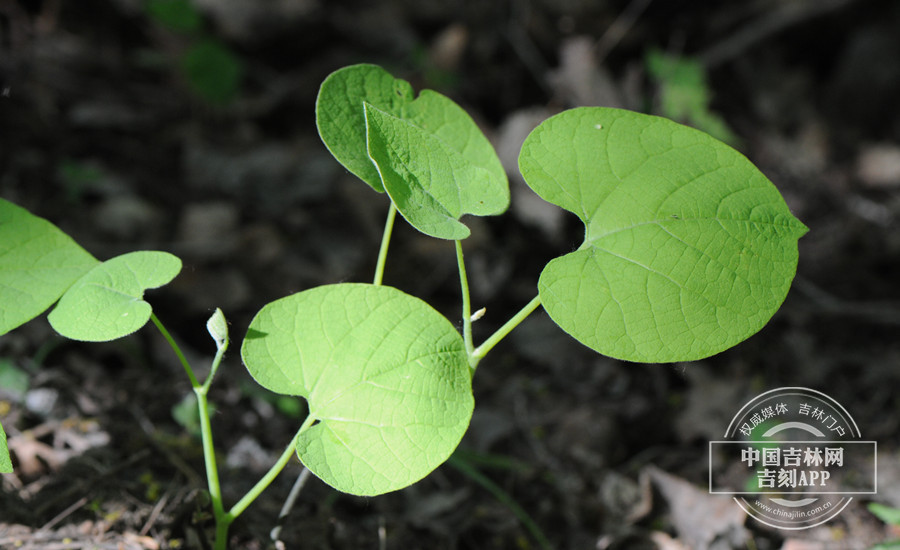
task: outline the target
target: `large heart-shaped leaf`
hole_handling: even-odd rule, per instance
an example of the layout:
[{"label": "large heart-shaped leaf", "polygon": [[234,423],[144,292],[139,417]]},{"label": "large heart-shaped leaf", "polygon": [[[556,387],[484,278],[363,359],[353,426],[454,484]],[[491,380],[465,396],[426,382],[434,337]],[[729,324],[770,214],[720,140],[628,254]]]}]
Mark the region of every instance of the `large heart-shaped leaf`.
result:
[{"label": "large heart-shaped leaf", "polygon": [[143,327],[150,318],[152,311],[151,305],[142,299],[145,290],[160,287],[170,282],[181,270],[181,261],[170,253],[154,251],[140,251],[122,255],[102,263],[85,274],[66,291],[48,318],[54,329],[67,338],[85,341],[109,341],[128,335]]},{"label": "large heart-shaped leaf", "polygon": [[509,189],[505,172],[492,146],[469,115],[449,98],[427,89],[416,98],[410,85],[374,65],[355,65],[335,71],[323,82],[317,100],[317,124],[321,138],[338,161],[379,192],[387,191],[401,214],[420,231],[439,238],[458,239],[467,237],[470,230],[457,221],[464,214],[483,216],[501,214],[509,205]]},{"label": "large heart-shaped leaf", "polygon": [[578,215],[586,227],[584,244],[576,251],[549,262],[538,281],[541,301],[551,318],[569,334],[600,353],[629,361],[660,362],[696,360],[722,351],[755,334],[782,304],[797,268],[797,241],[808,229],[792,215],[775,186],[741,154],[704,133],[658,117],[609,108],[577,108],[549,118],[527,137],[520,154],[519,167],[529,186],[544,199]]},{"label": "large heart-shaped leaf", "polygon": [[11,459],[8,450],[6,434],[1,424],[0,426],[0,473],[11,473],[13,470]]},{"label": "large heart-shaped leaf", "polygon": [[463,340],[448,320],[422,301],[390,287],[348,283],[318,287],[283,298],[265,306],[254,318],[242,346],[242,357],[250,373],[261,385],[274,392],[305,397],[316,424],[301,434],[297,447],[298,456],[314,474],[341,491],[359,495],[375,495],[403,488],[424,477],[448,458],[468,427],[474,404],[471,389],[471,376]]},{"label": "large heart-shaped leaf", "polygon": [[100,262],[51,223],[6,200],[0,199],[0,336],[32,319],[46,310],[79,278]]}]

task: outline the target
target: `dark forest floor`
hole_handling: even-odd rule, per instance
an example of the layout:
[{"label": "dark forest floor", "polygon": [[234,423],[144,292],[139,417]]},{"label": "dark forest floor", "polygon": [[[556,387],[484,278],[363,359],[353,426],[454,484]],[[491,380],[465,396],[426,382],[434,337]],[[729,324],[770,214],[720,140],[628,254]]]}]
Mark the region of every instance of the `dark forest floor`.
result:
[{"label": "dark forest floor", "polygon": [[[335,163],[315,133],[314,103],[319,84],[332,70],[357,62],[377,63],[420,88],[435,88],[465,106],[492,139],[510,172],[514,204],[505,216],[476,221],[466,246],[475,308],[488,305],[488,316],[474,326],[480,341],[531,298],[543,263],[579,245],[581,222],[537,201],[514,174],[518,146],[535,123],[564,108],[603,104],[661,113],[660,83],[647,73],[647,52],[657,50],[699,61],[707,71],[712,114],[723,118],[741,150],[773,181],[810,232],[800,242],[799,272],[785,305],[765,329],[732,350],[690,365],[636,365],[596,356],[536,313],[482,363],[475,378],[476,413],[461,447],[465,456],[527,512],[554,548],[864,549],[893,535],[865,509],[869,500],[900,507],[900,284],[900,109],[900,4],[886,0],[758,0],[753,2],[392,0],[388,2],[196,0],[203,28],[186,33],[168,29],[146,13],[140,0],[0,1],[0,195],[54,222],[100,259],[137,249],[167,249],[183,259],[186,267],[173,284],[149,296],[156,310],[198,365],[215,354],[204,323],[216,306],[226,311],[233,335],[242,335],[255,312],[271,300],[324,283],[371,280],[387,203]],[[0,339],[0,372],[27,373],[21,388],[0,377],[0,418],[9,435],[17,473],[1,477],[0,548],[203,548],[210,531],[200,442],[173,418],[172,410],[191,390],[175,358],[152,329],[112,343],[88,346],[63,340],[40,318]],[[855,501],[832,523],[804,531],[777,531],[728,511],[731,500],[707,495],[707,442],[720,438],[741,403],[778,386],[805,386],[827,393],[850,410],[865,437],[879,443],[879,494]],[[539,548],[539,543],[512,511],[459,469],[446,465],[409,489],[370,499],[338,494],[315,478],[306,486],[281,535],[286,548]],[[300,421],[254,385],[233,351],[211,392],[226,500],[233,503],[277,457]],[[397,224],[385,281],[430,302],[451,319],[458,318],[458,284],[453,247]],[[178,64],[193,44],[213,37],[241,62],[242,76],[233,95],[216,83],[198,92]],[[233,548],[267,548],[278,511],[301,467],[295,462],[232,527]],[[672,514],[686,505],[697,515]]]}]

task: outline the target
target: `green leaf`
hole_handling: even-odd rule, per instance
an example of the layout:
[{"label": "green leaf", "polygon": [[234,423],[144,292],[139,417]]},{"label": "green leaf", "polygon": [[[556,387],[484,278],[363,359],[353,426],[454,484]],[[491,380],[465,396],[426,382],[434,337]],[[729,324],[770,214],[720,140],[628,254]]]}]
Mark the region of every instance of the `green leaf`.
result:
[{"label": "green leaf", "polygon": [[201,15],[189,0],[148,0],[145,5],[146,12],[156,21],[172,30],[182,32],[188,32],[197,31],[201,29],[203,22]]},{"label": "green leaf", "polygon": [[783,302],[797,268],[797,241],[808,229],[792,215],[775,186],[741,154],[704,133],[658,117],[609,108],[577,108],[549,118],[531,133],[524,143],[518,163],[527,183],[544,199],[576,214],[586,225],[585,241],[578,250],[548,263],[539,280],[540,299],[551,318],[569,334],[600,353],[624,360],[646,362],[690,361],[712,355],[733,346],[760,330]]},{"label": "green leaf", "polygon": [[468,236],[468,229],[456,220],[463,214],[492,215],[504,212],[509,205],[509,192],[506,174],[491,144],[468,114],[449,98],[427,89],[416,98],[410,85],[374,65],[355,65],[338,70],[325,79],[320,89],[316,106],[317,124],[322,141],[339,162],[378,192],[387,191],[403,216],[417,229],[438,238],[457,239]]},{"label": "green leaf", "polygon": [[471,376],[463,340],[449,321],[425,303],[394,288],[362,284],[340,284],[314,288],[267,304],[254,318],[242,346],[242,357],[251,375],[265,388],[277,393],[305,397],[315,424],[301,434],[297,449],[299,458],[313,473],[338,490],[359,495],[376,495],[406,487],[424,477],[448,458],[468,427],[474,404],[471,388]]},{"label": "green leaf", "polygon": [[699,60],[668,55],[652,49],[646,54],[645,64],[650,75],[657,81],[659,88],[661,113],[668,118],[687,123],[727,143],[735,144],[739,141],[722,118],[710,109],[711,95],[708,87],[705,68]]},{"label": "green leaf", "polygon": [[18,367],[11,361],[7,359],[0,359],[0,397],[6,398],[10,398],[14,401],[19,402],[23,400],[30,387],[30,381],[28,373],[22,369]]},{"label": "green leaf", "polygon": [[143,327],[150,318],[153,308],[142,299],[144,290],[162,286],[170,282],[181,270],[181,261],[169,253],[153,251],[140,251],[122,255],[102,263],[81,277],[62,297],[48,318],[54,329],[65,337],[76,340],[89,341],[109,341],[128,335]]},{"label": "green leaf", "polygon": [[13,468],[7,445],[7,438],[1,423],[0,425],[0,473],[9,473],[13,472]]},{"label": "green leaf", "polygon": [[32,319],[46,310],[80,277],[99,262],[64,233],[51,223],[6,200],[0,199],[0,336]]},{"label": "green leaf", "polygon": [[873,502],[868,504],[868,510],[882,521],[885,523],[892,525],[900,526],[900,509],[888,506],[878,503]]},{"label": "green leaf", "polygon": [[242,61],[223,43],[214,39],[205,39],[191,46],[185,53],[181,61],[181,65],[192,91],[209,103],[223,105],[229,103],[235,99],[238,93],[244,69]]},{"label": "green leaf", "polygon": [[404,80],[396,79],[381,67],[368,64],[360,64],[342,68],[330,74],[322,83],[316,101],[316,120],[318,131],[323,142],[335,158],[351,172],[379,192],[385,191],[376,168],[368,158],[364,103],[369,103],[388,112],[397,113],[403,106],[414,101],[414,93],[411,85]]},{"label": "green leaf", "polygon": [[228,339],[228,327],[226,319],[220,308],[217,308],[207,322],[207,329],[210,335],[214,340],[218,349],[221,349]]},{"label": "green leaf", "polygon": [[[393,116],[367,103],[365,108],[369,157],[376,164],[384,186],[398,210],[415,228],[433,237],[456,240],[468,237],[470,230],[457,220],[464,214],[491,215],[505,211],[509,203],[508,183],[501,167],[492,172],[489,162],[482,166],[472,162],[440,138],[401,118]],[[429,101],[434,98],[437,105],[443,103],[439,96],[425,91],[419,101]]]},{"label": "green leaf", "polygon": [[[172,418],[189,433],[196,437],[200,437],[202,432],[201,427],[197,395],[193,391],[188,393],[176,404],[172,406],[171,411]],[[216,407],[210,403],[207,407],[207,413],[211,419],[216,411]]]}]

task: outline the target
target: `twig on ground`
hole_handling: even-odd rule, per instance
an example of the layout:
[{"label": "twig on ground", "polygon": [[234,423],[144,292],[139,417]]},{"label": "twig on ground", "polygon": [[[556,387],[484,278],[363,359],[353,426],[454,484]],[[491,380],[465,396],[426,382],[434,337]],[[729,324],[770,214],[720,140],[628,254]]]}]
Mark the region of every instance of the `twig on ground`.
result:
[{"label": "twig on ground", "polygon": [[308,468],[304,467],[294,484],[288,496],[283,505],[276,523],[276,526],[271,530],[270,535],[271,540],[276,543],[279,542],[281,532],[284,522],[295,504],[300,492],[308,480],[311,472]]},{"label": "twig on ground", "polygon": [[729,34],[727,38],[709,48],[698,56],[699,60],[708,68],[717,66],[738,56],[754,45],[763,41],[769,37],[790,27],[827,13],[843,8],[857,0],[804,0],[800,1],[785,2],[777,9],[769,11],[736,31]]},{"label": "twig on ground", "polygon": [[601,64],[606,57],[618,44],[625,35],[632,27],[653,0],[632,0],[629,4],[617,17],[600,38],[595,46],[596,58],[597,63]]},{"label": "twig on ground", "polygon": [[89,502],[89,499],[85,496],[83,496],[45,524],[38,530],[38,533],[42,532],[46,532]]},{"label": "twig on ground", "polygon": [[900,307],[888,304],[869,302],[859,302],[844,300],[834,296],[819,287],[804,277],[797,276],[794,281],[794,287],[812,303],[816,311],[820,313],[852,317],[883,324],[900,324]]}]

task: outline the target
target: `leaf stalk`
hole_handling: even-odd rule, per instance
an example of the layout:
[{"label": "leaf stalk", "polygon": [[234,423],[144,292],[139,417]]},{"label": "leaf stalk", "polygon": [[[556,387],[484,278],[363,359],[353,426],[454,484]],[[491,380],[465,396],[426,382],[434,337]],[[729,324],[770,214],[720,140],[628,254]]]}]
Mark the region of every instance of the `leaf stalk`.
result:
[{"label": "leaf stalk", "polygon": [[151,320],[171,347],[181,363],[191,383],[192,387],[196,388],[200,386],[200,385],[191,367],[183,353],[171,335],[154,313],[151,313]]},{"label": "leaf stalk", "polygon": [[474,348],[472,334],[472,322],[470,292],[463,255],[462,245],[460,240],[455,240],[455,246],[461,287],[462,305],[463,336],[465,347],[471,368],[474,369],[477,363],[473,358]]},{"label": "leaf stalk", "polygon": [[392,200],[391,201],[386,221],[376,266],[375,274],[373,282],[374,285],[381,285],[382,283],[388,250],[394,224],[397,212],[397,209]]},{"label": "leaf stalk", "polygon": [[473,351],[470,357],[475,361],[475,365],[495,346],[516,327],[541,305],[540,295],[536,296],[499,329]]}]

